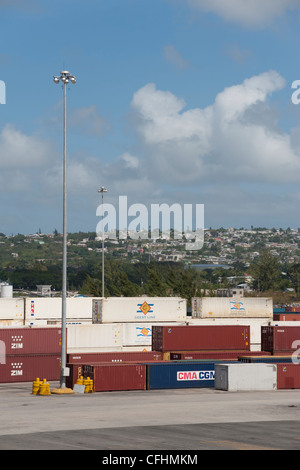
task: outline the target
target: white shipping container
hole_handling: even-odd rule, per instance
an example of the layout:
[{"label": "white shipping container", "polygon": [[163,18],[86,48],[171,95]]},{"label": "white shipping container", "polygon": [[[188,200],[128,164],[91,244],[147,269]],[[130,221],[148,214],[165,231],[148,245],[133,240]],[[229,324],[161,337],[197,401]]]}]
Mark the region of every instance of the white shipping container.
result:
[{"label": "white shipping container", "polygon": [[122,348],[122,352],[139,352],[152,351],[152,346],[123,346]]},{"label": "white shipping container", "polygon": [[[62,297],[33,297],[31,298],[26,298],[25,305],[25,315],[26,321],[31,321],[39,319],[49,320],[54,319],[61,319],[62,313]],[[92,320],[92,297],[67,297],[66,302],[66,319],[76,320],[77,319],[87,319]]]},{"label": "white shipping container", "polygon": [[244,297],[240,298],[228,297],[196,297],[192,299],[192,317],[197,318],[219,318],[250,317],[260,317],[272,319],[273,317],[273,298],[253,297]]},{"label": "white shipping container", "polygon": [[23,297],[20,297],[16,298],[0,298],[0,320],[19,320],[23,321],[24,319],[24,299]]},{"label": "white shipping container", "polygon": [[112,350],[119,347],[122,348],[122,328],[116,324],[94,325],[67,325],[67,352],[78,351],[95,352],[105,348]]},{"label": "white shipping container", "polygon": [[119,323],[132,322],[136,323],[173,322],[183,322],[186,318],[186,300],[178,297],[111,297],[103,299],[93,299],[93,313],[92,315],[93,323]]},{"label": "white shipping container", "polygon": [[[56,318],[58,319],[36,319],[30,320],[25,321],[25,326],[38,326],[42,327],[49,326],[60,326],[62,325],[61,318]],[[92,324],[91,320],[79,319],[67,319],[66,321],[66,325],[90,325]]]},{"label": "white shipping container", "polygon": [[0,329],[3,328],[12,328],[16,327],[20,328],[24,326],[24,321],[22,320],[0,320]]},{"label": "white shipping container", "polygon": [[85,348],[81,348],[75,347],[77,348],[68,347],[67,345],[67,354],[72,354],[97,353],[117,352],[119,352],[123,351],[123,347],[99,347]]},{"label": "white shipping container", "polygon": [[252,391],[273,390],[277,389],[277,364],[253,363],[235,363],[233,364],[215,364],[215,389],[229,391]]}]

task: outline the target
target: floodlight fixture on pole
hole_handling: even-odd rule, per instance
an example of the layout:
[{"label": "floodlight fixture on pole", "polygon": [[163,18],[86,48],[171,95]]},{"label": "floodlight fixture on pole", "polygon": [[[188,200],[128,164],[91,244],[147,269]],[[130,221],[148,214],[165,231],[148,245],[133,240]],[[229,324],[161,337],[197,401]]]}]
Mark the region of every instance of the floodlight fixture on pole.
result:
[{"label": "floodlight fixture on pole", "polygon": [[103,299],[105,297],[104,280],[104,207],[103,205],[104,193],[108,191],[105,187],[102,186],[102,187],[98,189],[98,193],[101,193],[102,195],[102,295]]},{"label": "floodlight fixture on pole", "polygon": [[61,71],[59,76],[54,76],[53,79],[56,84],[62,83],[64,92],[64,113],[63,137],[64,135],[63,144],[63,256],[62,279],[62,317],[61,360],[61,370],[60,385],[61,389],[66,388],[66,378],[67,374],[66,361],[67,350],[66,345],[66,308],[67,286],[67,207],[66,202],[67,198],[66,179],[66,168],[67,170],[66,160],[66,88],[69,82],[76,84],[76,78],[67,71]]}]

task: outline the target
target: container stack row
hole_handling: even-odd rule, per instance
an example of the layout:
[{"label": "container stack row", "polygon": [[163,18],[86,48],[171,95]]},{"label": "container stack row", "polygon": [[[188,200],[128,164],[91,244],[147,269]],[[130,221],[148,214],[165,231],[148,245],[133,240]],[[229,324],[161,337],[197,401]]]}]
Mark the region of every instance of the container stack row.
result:
[{"label": "container stack row", "polygon": [[37,378],[47,377],[48,380],[57,380],[60,376],[61,352],[61,328],[39,328],[35,329],[27,328],[4,328],[0,329],[0,383],[25,382],[34,380]]}]

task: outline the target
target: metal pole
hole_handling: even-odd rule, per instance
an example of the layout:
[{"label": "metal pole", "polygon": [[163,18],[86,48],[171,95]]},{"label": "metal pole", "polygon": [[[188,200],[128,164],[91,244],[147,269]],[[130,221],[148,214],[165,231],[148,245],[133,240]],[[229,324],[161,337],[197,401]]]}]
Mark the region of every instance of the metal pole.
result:
[{"label": "metal pole", "polygon": [[64,89],[64,145],[63,168],[63,257],[62,280],[62,334],[61,357],[61,370],[60,387],[65,389],[66,385],[65,373],[66,363],[66,295],[67,273],[67,234],[66,232],[67,226],[66,197],[66,85],[65,81],[63,85]]},{"label": "metal pole", "polygon": [[102,295],[103,299],[105,296],[104,291],[105,293],[104,284],[104,208],[103,204],[104,196],[104,191],[102,191]]},{"label": "metal pole", "polygon": [[64,91],[64,109],[63,113],[64,115],[63,119],[64,123],[63,126],[64,130],[63,135],[63,255],[62,278],[62,311],[61,346],[61,365],[60,388],[66,388],[66,376],[67,372],[66,365],[66,355],[67,351],[66,342],[66,308],[67,286],[67,188],[66,181],[67,165],[66,161],[67,157],[66,152],[66,87],[69,82],[76,84],[76,77],[71,75],[68,71],[62,71],[59,76],[54,76],[53,79],[56,84],[62,82]]}]

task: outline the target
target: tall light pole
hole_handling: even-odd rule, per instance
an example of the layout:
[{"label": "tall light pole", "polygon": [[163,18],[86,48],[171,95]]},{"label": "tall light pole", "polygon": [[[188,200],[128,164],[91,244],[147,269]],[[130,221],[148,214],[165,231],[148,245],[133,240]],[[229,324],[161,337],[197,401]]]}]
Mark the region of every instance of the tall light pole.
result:
[{"label": "tall light pole", "polygon": [[66,387],[66,377],[67,373],[66,368],[66,352],[67,354],[66,345],[66,305],[67,283],[67,227],[66,220],[67,222],[66,187],[66,168],[67,170],[66,161],[66,89],[69,82],[75,84],[77,79],[67,71],[61,71],[59,76],[54,76],[53,79],[56,84],[62,83],[64,92],[64,120],[63,159],[63,256],[62,279],[62,323],[61,368],[60,386],[62,389]]},{"label": "tall light pole", "polygon": [[108,190],[102,186],[99,190],[98,188],[98,193],[101,193],[102,195],[102,297],[105,297],[104,292],[104,205],[103,207],[104,192],[107,192]]}]

